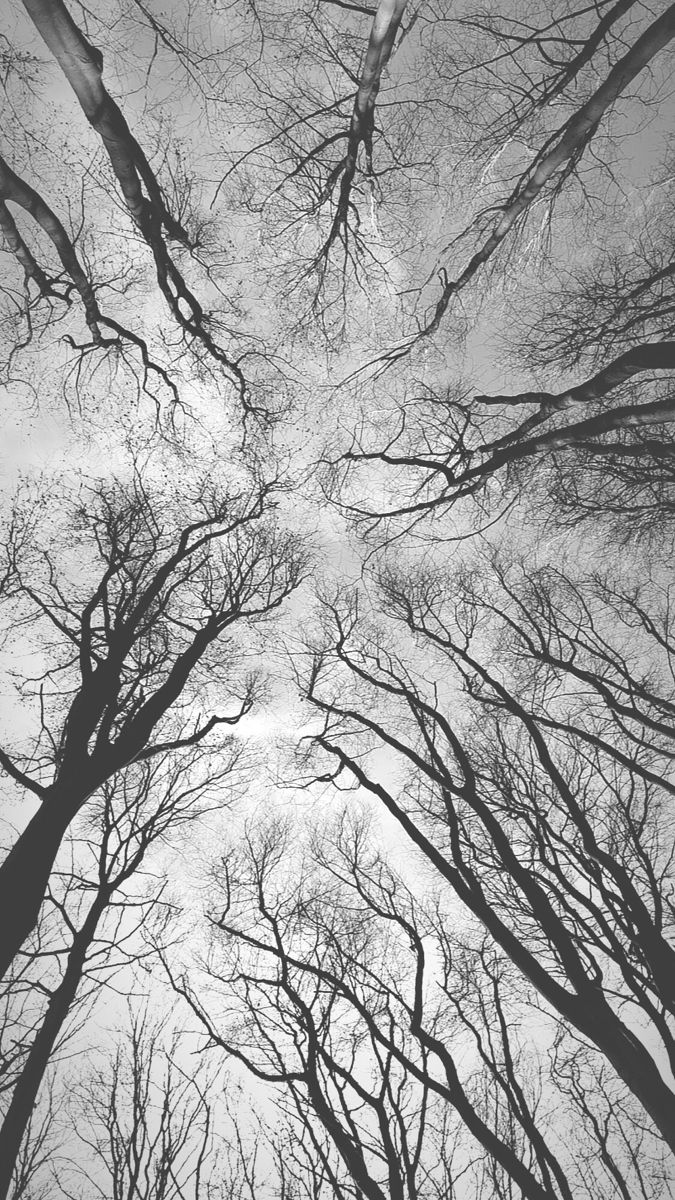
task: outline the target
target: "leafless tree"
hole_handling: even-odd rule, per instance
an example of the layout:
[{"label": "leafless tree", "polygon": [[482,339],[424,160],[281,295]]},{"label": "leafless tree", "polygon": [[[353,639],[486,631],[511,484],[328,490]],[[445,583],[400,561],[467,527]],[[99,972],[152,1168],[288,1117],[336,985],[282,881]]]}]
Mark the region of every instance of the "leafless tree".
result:
[{"label": "leafless tree", "polygon": [[[343,824],[335,839],[325,839],[300,884],[290,889],[284,882],[288,849],[279,826],[249,842],[248,864],[238,876],[231,858],[222,870],[224,912],[213,916],[214,945],[205,971],[172,980],[206,1031],[211,1045],[242,1061],[256,1077],[284,1088],[286,1105],[294,1106],[305,1127],[327,1136],[358,1192],[376,1199],[481,1194],[486,1186],[506,1197],[515,1186],[525,1196],[619,1195],[613,1175],[602,1169],[585,1178],[565,1149],[569,1118],[579,1143],[592,1155],[596,1129],[571,1108],[564,1088],[552,1089],[542,1057],[527,1060],[515,1031],[521,999],[512,970],[485,938],[472,947],[470,931],[455,933],[456,917],[438,902],[426,910],[369,846],[364,826]],[[630,1156],[613,1132],[610,1138],[621,1186],[634,1186]],[[238,1023],[236,1003],[244,1002],[245,1024]],[[626,1124],[623,1129],[631,1145],[635,1134]],[[660,1194],[657,1174],[651,1194]]]},{"label": "leafless tree", "polygon": [[414,525],[435,514],[446,514],[462,501],[472,500],[469,523],[484,522],[537,484],[548,515],[556,521],[556,498],[560,498],[562,520],[584,512],[584,488],[575,504],[575,473],[579,462],[593,477],[606,476],[604,507],[602,490],[596,494],[594,510],[597,516],[622,504],[629,524],[631,511],[649,507],[651,516],[667,518],[672,504],[669,485],[673,444],[671,429],[675,408],[669,375],[675,368],[675,342],[667,340],[639,344],[621,354],[584,381],[556,392],[530,391],[514,395],[469,395],[461,389],[449,389],[445,396],[424,387],[400,404],[397,428],[384,447],[368,447],[378,434],[360,435],[340,459],[348,481],[356,472],[362,489],[370,465],[383,465],[391,478],[387,489],[392,500],[387,508],[363,500],[345,501],[347,511],[368,528]]},{"label": "leafless tree", "polygon": [[[657,16],[619,58],[615,59],[602,81],[580,107],[575,107],[564,122],[545,136],[538,150],[517,177],[515,185],[507,196],[492,204],[480,215],[467,232],[477,233],[477,245],[465,266],[452,277],[444,266],[440,270],[441,293],[428,315],[418,322],[418,329],[366,365],[381,371],[409,354],[420,342],[436,333],[451,302],[480,275],[503,244],[527,217],[535,203],[546,197],[552,202],[577,166],[607,115],[625,91],[671,41],[675,31],[675,11],[671,6]],[[511,21],[513,34],[500,32],[497,36],[508,42],[511,36],[516,46],[505,50],[503,58],[517,65],[518,45],[536,46],[552,67],[548,82],[541,86],[526,77],[524,110],[534,112],[553,101],[576,80],[577,73],[593,59],[615,22],[627,13],[633,16],[635,5],[619,4],[603,14],[594,29],[580,38],[571,37],[569,27],[562,33],[563,21],[554,22],[553,42],[573,47],[575,52],[566,62],[543,48],[547,40],[546,29],[526,28],[521,42],[517,22],[506,16],[505,25]],[[519,101],[511,99],[506,125],[510,136],[520,128]],[[464,23],[475,26],[481,22],[470,17]],[[587,8],[574,13],[575,17],[590,13]],[[624,47],[618,39],[614,45]],[[490,73],[490,60],[485,65]]]},{"label": "leafless tree", "polygon": [[[661,661],[653,677],[606,634],[606,614],[594,613],[589,597],[578,591],[567,622],[567,607],[575,589],[551,597],[544,579],[491,589],[487,576],[408,575],[389,570],[380,579],[388,611],[424,653],[424,668],[419,671],[372,629],[361,639],[355,608],[346,613],[333,606],[334,640],[316,658],[308,689],[309,701],[325,715],[326,727],[315,743],[336,761],[336,779],[344,771],[377,798],[554,1012],[599,1050],[641,1103],[671,1150],[674,1095],[657,1058],[673,1062],[671,839],[669,812],[671,745],[668,724],[658,717],[672,703],[667,608],[657,615],[638,594],[620,597],[604,592],[610,611],[636,639],[644,633]],[[368,748],[385,747],[402,772],[400,791],[370,763]]]},{"label": "leafless tree", "polygon": [[62,1191],[67,1196],[96,1194],[122,1200],[132,1194],[144,1200],[208,1200],[271,1200],[275,1197],[340,1197],[347,1194],[333,1188],[317,1148],[282,1118],[272,1129],[222,1073],[214,1072],[202,1054],[186,1048],[191,1040],[184,1030],[152,1019],[145,1009],[140,1013],[131,1012],[129,1031],[121,1030],[116,1050],[110,1059],[98,1054],[85,1080],[75,1087],[71,1112],[80,1149],[72,1156],[72,1183]]},{"label": "leafless tree", "polygon": [[[219,802],[237,764],[226,730],[250,712],[263,623],[305,579],[311,554],[277,511],[281,455],[292,461],[296,527],[328,497],[354,522],[349,554],[367,562],[361,591],[345,594],[341,559],[326,548],[325,625],[306,652],[288,639],[315,731],[300,752],[307,788],[360,790],[414,855],[397,875],[360,831],[329,834],[302,857],[300,840],[263,831],[216,871],[209,962],[185,977],[164,947],[158,953],[210,1042],[276,1097],[279,1126],[224,1113],[226,1173],[205,1174],[218,1101],[214,1082],[191,1088],[176,1048],[137,1020],[108,1087],[89,1092],[97,1130],[81,1127],[98,1169],[84,1189],[163,1200],[214,1195],[353,1200],[462,1200],[472,1194],[506,1200],[660,1200],[672,1182],[675,1118],[675,1012],[672,879],[673,645],[666,539],[675,529],[672,181],[667,121],[675,5],[638,0],[480,1],[232,1],[225,11],[199,0],[163,11],[143,0],[118,0],[103,12],[66,0],[24,0],[14,8],[16,43],[0,34],[0,79],[9,111],[0,166],[0,226],[7,269],[0,290],[5,382],[91,433],[90,406],[128,424],[140,389],[156,402],[152,431],[140,404],[134,446],[156,437],[166,396],[177,422],[196,417],[189,450],[170,457],[181,432],[175,422],[157,461],[112,467],[121,477],[30,490],[5,522],[0,580],[4,676],[18,703],[0,755],[8,796],[23,803],[0,875],[0,1102],[0,1195],[40,1190],[67,1071],[60,1059],[100,986],[115,984],[138,951],[139,922],[165,902],[156,879],[146,891],[152,845]],[[662,167],[628,162],[642,131],[663,139]],[[294,407],[279,437],[240,418]],[[240,444],[224,485],[208,441],[223,460]],[[402,551],[395,570],[382,550],[395,537]],[[446,541],[462,546],[450,572]]]},{"label": "leafless tree", "polygon": [[[644,224],[634,241],[620,221],[615,235],[607,234],[588,265],[561,272],[559,279],[542,282],[523,303],[526,330],[515,346],[504,347],[505,363],[551,379],[566,377],[571,367],[601,381],[610,381],[614,366],[636,364],[648,345],[655,347],[672,332],[673,290],[673,247],[668,235],[673,197],[665,181],[644,201]],[[618,427],[612,434],[546,455],[544,470],[537,469],[543,485],[538,489],[537,506],[543,505],[560,528],[595,523],[611,529],[612,537],[622,543],[637,538],[651,543],[657,553],[659,540],[668,535],[672,517],[672,437],[668,424]],[[647,385],[651,372],[636,373],[627,397],[632,405],[653,395]],[[620,386],[614,394],[607,392],[606,403],[622,408],[623,390]],[[569,395],[582,395],[583,389],[571,388]]]},{"label": "leafless tree", "polygon": [[256,5],[261,41],[251,38],[248,71],[250,87],[232,101],[245,149],[228,153],[229,164],[220,179],[214,201],[224,197],[262,215],[266,238],[281,251],[283,287],[291,289],[302,326],[319,325],[332,345],[361,319],[363,299],[378,287],[390,291],[390,267],[402,250],[416,240],[414,227],[400,203],[386,204],[392,176],[405,194],[421,185],[428,191],[434,168],[425,118],[433,111],[427,94],[431,86],[408,58],[418,11],[403,0],[385,0],[372,6],[312,1],[300,10]]},{"label": "leafless tree", "polygon": [[76,1161],[74,1175],[86,1179],[86,1194],[121,1200],[133,1195],[146,1200],[200,1200],[233,1195],[225,1179],[218,1179],[221,1172],[214,1133],[213,1106],[208,1094],[212,1083],[201,1070],[191,1070],[192,1064],[180,1065],[177,1037],[167,1037],[162,1028],[145,1013],[130,1014],[129,1036],[121,1040],[113,1056],[76,1090],[77,1132],[81,1152],[86,1148],[92,1160],[85,1165]]},{"label": "leafless tree", "polygon": [[560,6],[556,14],[547,14],[535,3],[517,15],[488,4],[477,10],[450,19],[475,41],[463,47],[471,58],[461,73],[470,79],[477,94],[491,93],[497,85],[497,94],[509,97],[508,107],[503,111],[491,100],[496,112],[487,129],[486,141],[498,143],[514,136],[531,122],[532,118],[557,100],[569,101],[568,90],[601,50],[606,58],[613,56],[621,46],[624,18],[640,19],[640,6],[633,0],[603,0],[598,4]]},{"label": "leafless tree", "polygon": [[234,494],[205,479],[190,492],[151,496],[136,469],[129,484],[93,484],[70,506],[70,523],[61,533],[75,540],[76,559],[53,551],[54,528],[45,517],[46,498],[17,513],[6,543],[6,563],[12,578],[9,620],[39,635],[49,631],[47,664],[34,688],[39,728],[27,754],[19,757],[1,751],[2,770],[26,793],[38,799],[39,807],[15,841],[0,870],[0,891],[11,919],[3,927],[1,966],[4,973],[35,924],[57,852],[70,823],[104,782],[133,764],[201,743],[215,727],[235,722],[250,702],[246,695],[232,714],[191,715],[187,687],[199,670],[225,671],[233,656],[224,636],[238,621],[246,625],[278,607],[301,579],[308,559],[298,538],[275,530],[269,515],[275,485],[253,482]]},{"label": "leafless tree", "polygon": [[208,316],[169,249],[168,239],[190,249],[190,235],[169,209],[164,192],[145,153],[134,136],[120,108],[103,83],[103,55],[88,40],[63,2],[47,3],[42,0],[25,0],[25,8],[39,34],[57,61],[74,92],[88,122],[100,137],[126,206],[135,226],[152,252],[158,285],[174,319],[182,330],[187,346],[196,341],[225,369],[238,389],[242,402],[247,405],[247,386],[239,362],[218,344],[212,333]]},{"label": "leafless tree", "polygon": [[145,924],[166,907],[165,882],[154,880],[147,860],[154,844],[178,836],[187,824],[194,825],[210,810],[228,805],[236,794],[241,747],[222,741],[215,760],[214,751],[198,746],[180,756],[148,758],[102,784],[100,796],[93,797],[70,849],[70,865],[52,875],[44,908],[60,920],[61,929],[53,930],[38,954],[29,947],[23,953],[33,971],[33,987],[42,996],[42,1011],[19,1067],[14,1069],[11,1090],[0,1128],[0,1196],[7,1196],[13,1167],[25,1144],[30,1143],[30,1121],[48,1069],[73,1013],[90,1004],[102,987],[111,985],[121,970],[143,957],[144,949],[138,935]]},{"label": "leafless tree", "polygon": [[60,1157],[60,1145],[57,1115],[58,1107],[53,1081],[44,1090],[41,1104],[31,1114],[25,1136],[13,1168],[9,1194],[11,1200],[46,1200],[52,1193],[52,1178],[53,1170]]},{"label": "leafless tree", "polygon": [[[174,404],[180,403],[178,388],[166,369],[152,359],[145,338],[101,311],[95,287],[79,259],[75,243],[58,217],[35,189],[18,176],[0,156],[0,223],[7,247],[23,268],[25,291],[23,307],[28,326],[27,342],[32,334],[33,308],[42,300],[51,309],[71,306],[73,289],[77,292],[82,303],[92,342],[77,344],[70,335],[64,335],[72,348],[78,350],[80,365],[91,351],[124,353],[126,343],[138,351],[141,361],[142,376],[140,386],[144,392],[150,392],[150,378],[154,376],[166,387]],[[41,265],[22,236],[8,206],[8,202],[19,207],[29,214],[50,240],[61,264],[61,271],[55,276]],[[30,294],[30,284],[36,287],[37,296],[34,300]],[[14,347],[13,353],[25,346],[25,342]],[[69,282],[61,281],[64,272]]]}]

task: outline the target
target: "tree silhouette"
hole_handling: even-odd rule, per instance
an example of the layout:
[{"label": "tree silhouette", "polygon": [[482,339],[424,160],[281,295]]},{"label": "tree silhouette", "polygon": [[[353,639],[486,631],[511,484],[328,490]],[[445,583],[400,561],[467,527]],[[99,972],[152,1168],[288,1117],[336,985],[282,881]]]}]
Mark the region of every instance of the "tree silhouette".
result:
[{"label": "tree silhouette", "polygon": [[[22,767],[3,749],[0,760],[3,769],[23,790],[37,797],[41,805],[14,843],[0,870],[0,890],[13,916],[3,929],[1,966],[4,972],[35,924],[57,851],[72,820],[104,782],[133,763],[199,744],[217,725],[235,723],[242,710],[179,722],[178,732],[162,733],[162,721],[183,697],[191,677],[202,662],[211,662],[218,642],[237,621],[248,622],[278,607],[297,584],[305,568],[306,556],[293,536],[276,534],[264,521],[274,485],[262,484],[236,495],[203,484],[192,498],[154,503],[136,472],[129,485],[94,485],[87,498],[74,507],[72,528],[85,552],[93,550],[92,579],[64,579],[51,551],[32,539],[34,515],[17,516],[6,543],[9,600],[24,621],[58,631],[58,649],[39,681],[40,731],[27,759],[37,770]],[[46,700],[55,677],[58,681],[55,712],[50,712]]]}]

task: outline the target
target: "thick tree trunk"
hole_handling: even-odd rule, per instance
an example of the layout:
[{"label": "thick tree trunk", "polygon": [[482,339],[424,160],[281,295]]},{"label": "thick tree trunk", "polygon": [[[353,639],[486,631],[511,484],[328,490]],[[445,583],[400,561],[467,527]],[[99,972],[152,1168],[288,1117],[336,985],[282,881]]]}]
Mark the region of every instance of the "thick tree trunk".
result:
[{"label": "thick tree trunk", "polygon": [[380,0],[372,25],[366,56],[359,82],[350,131],[350,150],[358,148],[359,141],[366,139],[366,149],[369,149],[373,128],[375,104],[381,84],[382,76],[391,56],[395,40],[406,5],[406,0]]},{"label": "thick tree trunk", "polygon": [[26,285],[31,278],[35,282],[41,294],[48,295],[51,290],[51,284],[45,273],[36,260],[21,236],[11,213],[3,198],[0,202],[0,225],[7,247],[23,268]]},{"label": "thick tree trunk", "polygon": [[135,164],[135,144],[122,113],[107,92],[102,81],[103,61],[99,51],[89,43],[74,22],[61,0],[23,0],[27,11],[44,41],[56,59],[73,89],[89,122],[102,138],[129,210],[138,225],[142,227],[146,217],[145,204]]},{"label": "thick tree trunk", "polygon": [[67,828],[89,793],[88,789],[67,794],[57,785],[48,790],[43,803],[19,837],[0,867],[0,979],[7,973],[17,953],[36,925],[55,859]]},{"label": "thick tree trunk", "polygon": [[323,252],[327,252],[347,220],[352,187],[355,177],[360,146],[364,146],[369,170],[372,168],[372,145],[375,107],[384,71],[390,59],[407,0],[380,0],[372,24],[368,45],[353,109],[348,138],[346,155],[332,172],[324,194],[329,195],[338,176],[342,172],[338,202],[330,233]]}]

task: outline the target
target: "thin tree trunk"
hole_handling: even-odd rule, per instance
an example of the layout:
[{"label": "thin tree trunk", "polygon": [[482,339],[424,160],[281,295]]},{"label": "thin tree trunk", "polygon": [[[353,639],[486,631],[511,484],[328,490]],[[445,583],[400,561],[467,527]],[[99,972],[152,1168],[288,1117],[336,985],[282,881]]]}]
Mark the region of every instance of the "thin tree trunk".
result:
[{"label": "thin tree trunk", "polygon": [[82,978],[87,952],[94,938],[97,926],[108,900],[106,891],[100,891],[81,928],[75,936],[68,958],[63,979],[51,996],[44,1019],[32,1045],[15,1088],[0,1131],[0,1200],[6,1200],[12,1180],[12,1173],[47,1068],[56,1043],[72,1005]]},{"label": "thin tree trunk", "polygon": [[359,764],[341,749],[323,737],[318,743],[347,767],[362,786],[378,797],[418,847],[448,882],[459,897],[475,915],[522,973],[562,1017],[587,1038],[604,1054],[619,1076],[639,1100],[671,1150],[675,1153],[675,1095],[665,1082],[651,1054],[614,1013],[600,989],[588,983],[578,994],[572,994],[557,982],[546,969],[499,917],[486,898],[477,881],[447,859],[419,829],[409,815],[403,811],[384,788],[370,780]]}]

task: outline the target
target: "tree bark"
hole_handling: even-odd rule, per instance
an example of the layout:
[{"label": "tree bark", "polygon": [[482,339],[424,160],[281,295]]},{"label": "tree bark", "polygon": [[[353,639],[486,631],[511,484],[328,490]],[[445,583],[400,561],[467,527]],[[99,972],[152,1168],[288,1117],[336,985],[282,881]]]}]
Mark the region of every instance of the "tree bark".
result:
[{"label": "tree bark", "polygon": [[[675,371],[675,341],[665,341],[643,343],[626,351],[587,380],[580,384],[559,393],[539,392],[524,392],[513,395],[475,395],[476,402],[488,405],[501,405],[539,404],[544,412],[536,415],[537,421],[543,420],[553,412],[561,411],[575,403],[588,403],[596,401],[636,375],[646,371]],[[525,422],[517,431],[518,435],[530,426]]]},{"label": "tree bark", "polygon": [[364,63],[361,73],[350,124],[346,155],[330,175],[324,194],[329,195],[338,175],[342,170],[339,197],[330,233],[321,253],[326,256],[342,227],[347,221],[352,186],[356,172],[359,149],[363,145],[369,166],[372,167],[372,146],[375,106],[381,83],[383,73],[389,61],[407,0],[380,0],[372,25]]}]

